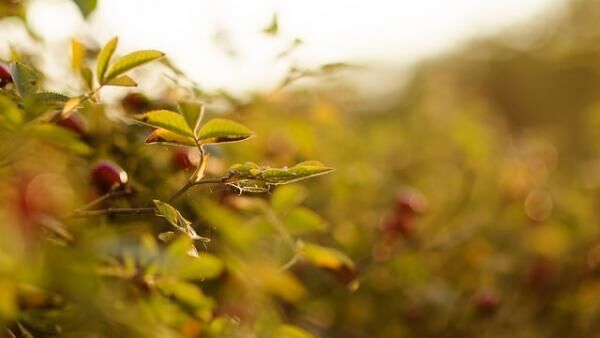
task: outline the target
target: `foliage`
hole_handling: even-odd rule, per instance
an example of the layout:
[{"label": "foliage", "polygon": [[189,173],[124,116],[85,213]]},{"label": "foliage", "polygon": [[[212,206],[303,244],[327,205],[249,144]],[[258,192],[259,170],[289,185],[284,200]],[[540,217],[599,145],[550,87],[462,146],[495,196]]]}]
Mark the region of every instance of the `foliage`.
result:
[{"label": "foliage", "polygon": [[[14,72],[24,76],[0,91],[0,188],[2,203],[0,213],[0,319],[16,336],[33,336],[182,337],[347,337],[351,338],[444,337],[595,337],[600,330],[600,246],[598,241],[600,170],[598,131],[600,127],[598,54],[600,6],[593,0],[575,0],[552,21],[493,38],[476,41],[458,52],[421,64],[393,102],[360,102],[356,93],[333,85],[303,86],[295,81],[347,69],[348,63],[333,63],[314,69],[292,68],[277,90],[240,99],[223,92],[211,93],[191,82],[163,56],[141,70],[165,72],[171,81],[161,93],[142,93],[125,86],[120,104],[101,98],[103,87],[137,82],[139,73],[121,73],[109,82],[103,77],[118,58],[116,38],[97,53],[73,42],[72,70],[80,79],[83,95],[64,95],[46,91],[45,77],[27,57],[19,57]],[[107,194],[96,185],[103,179],[120,177],[119,166],[127,171],[128,183],[111,184]],[[276,40],[281,23],[275,15],[263,32]],[[106,159],[118,164],[111,175],[93,174]]]},{"label": "foliage", "polygon": [[[124,336],[223,337],[232,336],[314,337],[311,333],[289,323],[281,309],[303,300],[309,291],[290,269],[304,260],[321,269],[323,259],[329,260],[325,269],[335,272],[355,267],[348,257],[333,249],[307,254],[306,248],[319,246],[305,242],[302,234],[320,228],[323,222],[317,214],[298,205],[307,192],[298,186],[276,193],[278,212],[263,197],[241,197],[236,190],[270,192],[274,186],[295,182],[333,171],[317,161],[306,161],[287,168],[272,168],[268,166],[233,164],[229,170],[215,170],[211,162],[222,168],[224,160],[211,146],[248,140],[255,134],[244,125],[222,116],[204,120],[206,98],[182,95],[162,109],[152,109],[116,120],[107,116],[108,109],[118,109],[102,102],[101,91],[106,87],[133,87],[138,83],[126,72],[164,57],[159,51],[138,51],[114,59],[119,39],[113,38],[97,53],[94,77],[84,43],[72,39],[72,70],[84,84],[84,94],[71,96],[45,91],[40,70],[25,61],[13,61],[9,68],[12,79],[0,93],[2,125],[2,190],[7,192],[1,212],[4,222],[0,244],[0,320],[8,335]],[[244,309],[244,314],[230,308],[235,297],[239,297],[254,305]],[[192,165],[176,157],[182,150],[189,156],[196,155],[198,160]],[[144,149],[145,144],[165,144],[176,147]],[[201,191],[202,185],[221,190],[212,194]],[[279,212],[284,208],[295,208],[287,218]],[[232,201],[218,202],[221,194],[227,194]],[[146,129],[135,124],[153,128],[145,142]],[[169,156],[173,156],[174,166],[164,165]],[[355,273],[351,282],[358,283]]]}]

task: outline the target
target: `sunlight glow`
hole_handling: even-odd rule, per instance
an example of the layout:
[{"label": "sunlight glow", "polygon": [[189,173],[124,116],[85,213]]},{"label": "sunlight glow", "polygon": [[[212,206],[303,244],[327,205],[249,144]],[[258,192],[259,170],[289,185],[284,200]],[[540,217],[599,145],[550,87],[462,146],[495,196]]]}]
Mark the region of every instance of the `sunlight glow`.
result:
[{"label": "sunlight glow", "polygon": [[[99,10],[91,16],[91,26],[85,26],[71,2],[36,0],[30,12],[30,19],[35,30],[49,41],[65,41],[72,35],[86,35],[103,42],[116,35],[120,36],[124,49],[153,48],[165,51],[192,77],[208,88],[224,87],[233,90],[271,88],[292,63],[308,67],[330,62],[344,61],[365,64],[409,64],[425,56],[444,51],[471,37],[488,34],[526,20],[556,1],[550,0],[466,0],[444,1],[435,0],[403,1],[379,0],[375,1],[340,0],[318,1],[295,1],[287,0],[243,1],[227,0],[223,1],[155,0],[101,0]],[[286,48],[294,38],[301,38],[305,43],[284,61],[272,62],[276,55]],[[277,37],[264,36],[261,32],[276,11],[279,17],[280,33]]]}]

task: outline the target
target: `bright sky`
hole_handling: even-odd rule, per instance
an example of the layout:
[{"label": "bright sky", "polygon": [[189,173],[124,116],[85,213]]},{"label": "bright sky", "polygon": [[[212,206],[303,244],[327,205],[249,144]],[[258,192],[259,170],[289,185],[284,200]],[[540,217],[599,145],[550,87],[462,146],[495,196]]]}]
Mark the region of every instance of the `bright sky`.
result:
[{"label": "bright sky", "polygon": [[[473,36],[490,33],[533,18],[558,0],[322,0],[252,0],[99,0],[100,8],[92,15],[89,27],[82,20],[73,4],[66,0],[34,0],[29,15],[33,28],[50,42],[67,44],[68,37],[86,35],[103,42],[116,35],[120,37],[122,51],[141,48],[150,48],[162,50],[175,60],[179,66],[200,83],[210,88],[223,87],[234,90],[271,87],[292,63],[304,66],[316,66],[323,63],[343,61],[365,64],[409,64],[424,56],[446,50]],[[305,41],[287,60],[274,62],[274,57],[289,45],[295,37]],[[260,31],[269,23],[274,12],[278,13],[281,33],[275,38],[263,35]],[[223,47],[236,49],[237,57],[228,56]],[[226,37],[219,48],[215,43],[215,35]],[[0,48],[9,38],[0,33]]]}]

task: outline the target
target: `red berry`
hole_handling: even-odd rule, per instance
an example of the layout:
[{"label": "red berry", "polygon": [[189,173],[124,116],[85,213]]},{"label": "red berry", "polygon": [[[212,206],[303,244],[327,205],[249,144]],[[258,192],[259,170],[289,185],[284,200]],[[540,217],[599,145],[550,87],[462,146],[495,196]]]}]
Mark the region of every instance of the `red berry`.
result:
[{"label": "red berry", "polygon": [[556,263],[554,263],[551,259],[544,257],[539,257],[534,260],[529,267],[527,273],[527,283],[533,288],[537,291],[542,291],[552,286],[555,281],[557,273]]},{"label": "red berry", "polygon": [[475,304],[476,308],[479,313],[488,315],[494,313],[497,309],[500,303],[498,296],[494,293],[490,291],[485,291],[481,293],[476,297]]},{"label": "red berry", "polygon": [[414,303],[412,303],[407,306],[404,310],[404,317],[408,320],[412,322],[417,321],[423,319],[424,313],[424,309],[422,305]]},{"label": "red berry", "polygon": [[427,199],[419,192],[415,190],[411,189],[406,189],[396,195],[395,204],[397,210],[404,213],[411,214],[421,214],[427,209],[428,205]]},{"label": "red berry", "polygon": [[81,116],[75,113],[66,118],[57,121],[56,124],[60,126],[70,130],[80,135],[80,136],[84,136],[86,132],[86,126],[85,122]]},{"label": "red berry", "polygon": [[100,192],[105,193],[117,187],[119,187],[127,183],[128,179],[128,175],[121,167],[114,163],[110,161],[99,161],[92,169],[92,181],[95,186]]},{"label": "red berry", "polygon": [[341,267],[336,269],[332,269],[326,268],[327,271],[332,274],[335,279],[349,289],[354,290],[359,287],[359,278],[358,271],[354,268],[344,265]]},{"label": "red berry", "polygon": [[42,228],[52,219],[60,218],[71,211],[72,206],[73,191],[70,186],[68,181],[61,175],[54,173],[34,173],[30,172],[16,174],[14,180],[10,181],[8,196],[7,201],[10,205],[9,211],[14,215],[20,230],[28,238],[32,238],[37,236]]},{"label": "red berry", "polygon": [[185,170],[196,168],[200,162],[200,155],[198,151],[186,148],[178,148],[173,152],[172,159],[173,163],[175,167],[180,169]]},{"label": "red berry", "polygon": [[144,95],[140,93],[129,93],[121,100],[121,104],[125,111],[132,114],[145,112],[151,108],[151,101]]},{"label": "red berry", "polygon": [[406,215],[398,212],[394,212],[396,213],[384,217],[380,224],[380,229],[386,239],[392,240],[396,239],[400,235],[406,238],[410,237],[414,232],[413,219],[410,215]]},{"label": "red berry", "polygon": [[12,77],[7,67],[2,64],[0,64],[0,88],[4,88],[7,84],[14,82],[13,81]]}]

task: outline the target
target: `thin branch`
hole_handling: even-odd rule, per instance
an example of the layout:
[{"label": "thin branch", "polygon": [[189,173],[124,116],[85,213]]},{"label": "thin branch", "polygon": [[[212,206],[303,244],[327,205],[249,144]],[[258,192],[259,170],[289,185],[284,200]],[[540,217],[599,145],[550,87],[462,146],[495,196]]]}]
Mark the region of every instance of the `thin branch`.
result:
[{"label": "thin branch", "polygon": [[296,252],[292,258],[286,263],[284,265],[280,267],[280,271],[284,271],[289,269],[297,263],[301,258],[302,257],[300,253]]},{"label": "thin branch", "polygon": [[112,190],[107,193],[88,203],[76,209],[76,212],[82,211],[88,209],[89,209],[111,198],[126,195],[130,193],[130,191],[126,189],[127,190]]},{"label": "thin branch", "polygon": [[169,204],[173,202],[186,192],[186,191],[192,187],[197,185],[212,184],[225,183],[230,177],[228,174],[227,176],[219,177],[205,178],[195,182],[189,181],[181,188],[171,196],[168,200]]},{"label": "thin branch", "polygon": [[75,218],[84,217],[90,217],[104,215],[130,215],[147,214],[151,214],[155,212],[155,208],[146,207],[148,208],[111,208],[95,210],[88,210],[90,211],[83,210],[75,211],[71,217]]},{"label": "thin branch", "polygon": [[65,112],[60,112],[55,116],[67,116],[69,115],[79,108],[85,102],[90,100],[97,95],[104,86],[105,85],[100,85],[99,87],[85,94],[80,100],[77,105],[74,106]]},{"label": "thin branch", "polygon": [[169,204],[173,202],[186,192],[186,191],[194,185],[194,183],[195,182],[189,181],[171,196],[168,200]]}]

